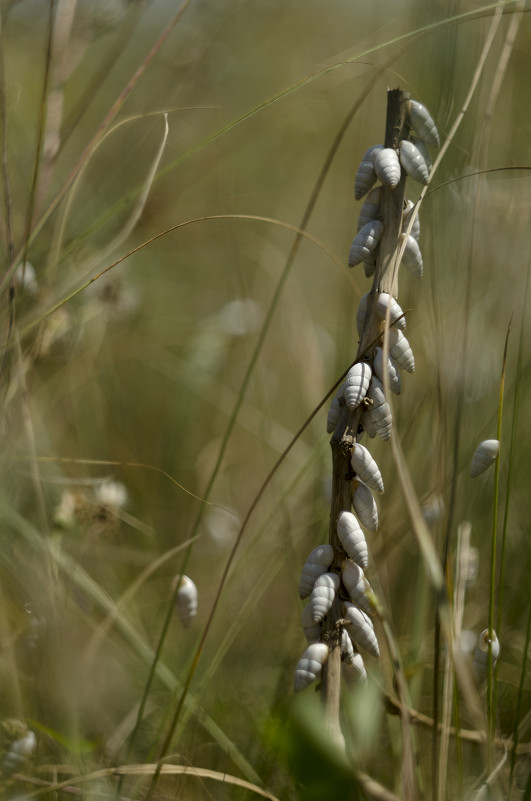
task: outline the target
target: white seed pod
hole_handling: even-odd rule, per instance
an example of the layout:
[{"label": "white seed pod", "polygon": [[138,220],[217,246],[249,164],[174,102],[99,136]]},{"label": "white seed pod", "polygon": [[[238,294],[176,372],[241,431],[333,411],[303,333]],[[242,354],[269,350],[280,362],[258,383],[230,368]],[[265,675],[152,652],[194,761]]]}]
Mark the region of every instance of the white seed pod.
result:
[{"label": "white seed pod", "polygon": [[429,183],[429,171],[426,162],[417,147],[411,142],[407,140],[401,140],[399,147],[399,156],[401,165],[409,176],[421,184],[426,185]]},{"label": "white seed pod", "polygon": [[371,589],[362,569],[351,560],[345,559],[342,563],[342,580],[351,600],[365,611],[371,614],[372,608],[367,593]]},{"label": "white seed pod", "polygon": [[310,604],[312,612],[312,619],[315,624],[322,621],[332,605],[340,584],[339,576],[335,573],[324,573],[316,579],[311,595]]},{"label": "white seed pod", "polygon": [[383,232],[383,223],[378,219],[368,223],[361,228],[355,237],[350,248],[348,264],[352,267],[362,262],[370,256],[377,247]]},{"label": "white seed pod", "polygon": [[321,674],[322,668],[328,657],[329,650],[327,645],[323,643],[313,643],[304,651],[301,658],[298,662],[296,667],[294,681],[294,688],[295,692],[302,690],[310,684]]},{"label": "white seed pod", "polygon": [[360,647],[375,657],[380,657],[380,652],[379,647],[373,624],[369,616],[355,604],[348,602],[343,602],[343,617],[351,623],[347,630],[350,638],[356,647]]},{"label": "white seed pod", "polygon": [[415,362],[412,350],[407,339],[401,331],[392,327],[389,331],[389,353],[397,365],[397,366],[412,374],[415,370]]},{"label": "white seed pod", "polygon": [[321,638],[321,623],[313,624],[311,605],[307,604],[304,608],[301,615],[301,621],[304,633],[308,644],[319,642]]},{"label": "white seed pod", "polygon": [[358,681],[367,682],[367,675],[361,654],[355,653],[353,659],[342,663],[342,669],[343,675],[347,683],[351,684]]},{"label": "white seed pod", "polygon": [[[415,207],[415,204],[411,200],[407,200],[406,205],[403,212],[402,223],[402,232],[406,232],[405,231],[409,223],[409,218]],[[410,234],[412,236],[418,241],[420,236],[420,226],[419,215],[417,215],[411,229]]]},{"label": "white seed pod", "polygon": [[406,330],[406,321],[401,308],[395,299],[387,293],[380,293],[377,300],[376,307],[377,314],[384,319],[386,318],[387,308],[390,305],[390,326],[395,325],[402,330]]},{"label": "white seed pod", "polygon": [[374,158],[376,154],[384,146],[380,145],[375,145],[368,149],[363,156],[357,171],[355,179],[355,199],[359,200],[369,191],[376,180],[376,174],[374,168]]},{"label": "white seed pod", "polygon": [[381,187],[376,187],[370,191],[365,201],[361,207],[357,223],[357,232],[366,224],[379,219],[380,211],[380,201]]},{"label": "white seed pod", "polygon": [[[401,391],[401,381],[398,368],[390,355],[388,355],[387,365],[387,369],[389,381],[389,385],[392,392],[399,395]],[[384,370],[383,363],[383,350],[380,346],[375,349],[375,354],[373,362],[373,371],[377,378],[383,383]]]},{"label": "white seed pod", "polygon": [[[473,664],[473,671],[475,679],[479,683],[485,680],[487,676],[488,660],[489,630],[485,629],[479,636],[477,646],[474,653]],[[492,668],[494,669],[500,654],[500,645],[495,631],[493,629],[492,634]]]},{"label": "white seed pod", "polygon": [[348,408],[351,412],[359,405],[365,396],[369,387],[372,374],[371,366],[366,362],[356,362],[348,372],[345,381],[344,397]]},{"label": "white seed pod", "polygon": [[362,481],[356,480],[352,483],[354,487],[352,499],[354,510],[361,523],[368,529],[373,532],[377,530],[378,526],[378,516],[377,507],[373,496],[369,488]]},{"label": "white seed pod", "polygon": [[308,597],[312,591],[317,578],[326,572],[333,560],[334,553],[333,548],[330,544],[323,544],[312,550],[307,559],[303,567],[299,585],[299,592],[301,600]]},{"label": "white seed pod", "polygon": [[342,511],[338,517],[337,526],[337,533],[340,541],[347,555],[362,568],[366,568],[368,563],[368,552],[366,540],[362,530],[355,516],[350,512],[346,511]]},{"label": "white seed pod", "polygon": [[390,439],[392,426],[392,417],[390,407],[385,397],[381,381],[373,375],[366,398],[373,403],[362,415],[361,420],[364,425],[371,423],[374,427],[378,435],[382,440],[387,441]]},{"label": "white seed pod", "polygon": [[433,147],[439,147],[440,143],[438,131],[432,118],[425,106],[417,101],[411,100],[407,102],[407,109],[411,126],[419,137],[427,144]]},{"label": "white seed pod", "polygon": [[374,169],[379,180],[386,186],[392,189],[396,187],[400,180],[401,172],[400,163],[396,151],[392,148],[383,148],[377,152],[374,161]]},{"label": "white seed pod", "polygon": [[381,473],[374,459],[368,450],[361,444],[355,442],[351,456],[351,464],[353,469],[364,483],[373,490],[380,494],[384,492],[384,485]]},{"label": "white seed pod", "polygon": [[418,150],[423,158],[428,168],[428,172],[431,173],[432,163],[431,156],[428,148],[425,142],[419,137],[411,136],[410,140],[415,146]]},{"label": "white seed pod", "polygon": [[482,442],[478,445],[473,455],[471,464],[470,473],[471,477],[476,477],[488,469],[498,456],[500,444],[498,440],[494,439],[490,439]]},{"label": "white seed pod", "polygon": [[[198,592],[195,584],[187,575],[182,575],[181,578],[175,604],[175,607],[182,623],[185,627],[189,626],[193,618],[197,614],[198,604]],[[172,589],[175,590],[176,584],[180,576],[176,576],[173,582]]]},{"label": "white seed pod", "polygon": [[421,252],[417,240],[412,236],[410,234],[407,238],[406,245],[402,259],[402,263],[416,278],[421,278],[423,274],[423,262]]}]

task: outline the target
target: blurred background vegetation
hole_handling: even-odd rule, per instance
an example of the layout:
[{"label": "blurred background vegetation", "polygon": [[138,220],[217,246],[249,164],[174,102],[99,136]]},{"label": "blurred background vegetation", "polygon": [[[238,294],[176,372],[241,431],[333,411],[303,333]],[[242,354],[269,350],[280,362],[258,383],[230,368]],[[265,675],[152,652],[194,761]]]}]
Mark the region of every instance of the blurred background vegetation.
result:
[{"label": "blurred background vegetation", "polygon": [[[26,775],[53,782],[52,764],[83,774],[114,764],[155,762],[240,524],[267,474],[293,436],[355,356],[355,308],[369,284],[360,270],[345,267],[359,209],[353,198],[353,178],[362,153],[384,136],[387,87],[400,86],[429,108],[444,139],[463,103],[492,19],[492,7],[469,1],[419,2],[193,0],[148,65],[144,61],[177,10],[175,3],[116,0],[17,0],[1,4],[3,212],[2,393],[0,691],[3,718],[25,721],[38,737]],[[438,553],[449,523],[452,561],[458,523],[470,520],[479,571],[467,590],[464,627],[478,634],[487,624],[493,473],[470,482],[468,463],[478,441],[495,436],[503,346],[511,319],[500,474],[500,528],[508,501],[497,712],[499,732],[507,737],[529,711],[529,678],[519,696],[529,605],[529,454],[530,352],[526,316],[530,242],[529,145],[530,18],[522,14],[492,118],[484,118],[513,13],[503,17],[469,111],[431,185],[420,214],[425,273],[422,282],[401,273],[400,296],[417,365],[394,404],[395,425],[421,505],[442,498],[446,510],[431,528]],[[324,406],[300,436],[250,520],[213,619],[170,750],[175,762],[239,775],[283,798],[358,797],[351,773],[313,732],[318,726],[311,690],[292,707],[293,669],[305,645],[300,625],[299,573],[309,550],[327,539],[331,463]],[[420,559],[388,444],[370,445],[385,480],[378,533],[370,538],[372,575],[402,655],[414,708],[431,715],[434,600]],[[400,732],[396,718],[386,713],[381,691],[393,694],[391,663],[384,647],[381,661],[368,661],[369,685],[345,702],[346,725],[358,765],[390,789],[399,789]],[[185,569],[199,588],[199,613],[188,630],[173,619],[136,741],[126,748],[172,594],[171,579]],[[319,174],[350,108],[365,95],[338,147],[280,297],[274,295]],[[246,790],[190,779],[164,777],[157,789],[184,798],[251,798]],[[481,779],[484,764],[480,747],[463,745],[465,791]],[[430,736],[418,736],[419,766],[429,789]],[[80,291],[92,277],[145,241],[179,224]],[[140,67],[142,72],[104,130],[99,126]],[[529,766],[525,755],[518,758],[514,798],[525,785]],[[8,797],[37,786],[5,777]],[[88,785],[94,794],[112,794],[114,785],[103,778]],[[512,462],[508,451],[515,407],[519,414]],[[465,702],[460,710],[462,726],[475,728]],[[126,781],[126,796],[140,791],[134,780]],[[447,795],[457,791],[450,772]]]}]

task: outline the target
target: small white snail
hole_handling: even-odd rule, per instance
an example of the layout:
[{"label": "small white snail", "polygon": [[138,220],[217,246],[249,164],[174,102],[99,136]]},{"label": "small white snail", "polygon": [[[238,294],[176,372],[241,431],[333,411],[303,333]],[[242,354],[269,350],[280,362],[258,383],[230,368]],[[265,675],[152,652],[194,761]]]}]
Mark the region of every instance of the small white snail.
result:
[{"label": "small white snail", "polygon": [[492,668],[494,669],[500,654],[500,645],[495,631],[492,629],[492,638],[489,637],[489,630],[485,629],[479,636],[477,646],[474,653],[473,664],[473,671],[475,679],[479,684],[487,678],[488,658],[488,653],[489,639],[492,643]]},{"label": "small white snail", "polygon": [[396,187],[400,180],[401,172],[400,163],[396,151],[392,148],[383,148],[377,152],[374,161],[374,169],[379,180],[386,186],[392,189]]},{"label": "small white snail", "polygon": [[322,668],[328,656],[329,650],[327,645],[323,643],[312,643],[304,652],[296,667],[294,681],[294,688],[295,692],[299,692],[310,684],[321,674]]},{"label": "small white snail", "polygon": [[356,652],[351,660],[347,660],[342,663],[342,670],[345,680],[349,685],[358,681],[367,682],[367,675],[362,656]]},{"label": "small white snail", "polygon": [[433,147],[439,147],[440,142],[438,132],[434,122],[426,107],[417,101],[409,100],[407,106],[409,118],[412,127],[420,138],[427,144]]},{"label": "small white snail", "polygon": [[429,183],[429,171],[425,160],[416,146],[411,142],[407,140],[400,141],[399,152],[399,156],[401,165],[409,176],[421,184],[426,185]]},{"label": "small white snail", "polygon": [[376,307],[377,314],[384,319],[386,318],[387,309],[390,305],[390,325],[395,325],[404,331],[406,327],[406,321],[401,308],[395,299],[387,293],[380,293],[377,300]]},{"label": "small white snail", "polygon": [[352,602],[359,606],[366,612],[370,614],[372,610],[371,604],[367,595],[367,592],[371,591],[369,583],[365,577],[363,570],[351,560],[347,559],[342,562],[342,571],[341,578]]},{"label": "small white snail", "polygon": [[373,496],[370,490],[364,483],[356,479],[353,483],[354,491],[353,489],[352,503],[355,512],[361,523],[368,529],[373,532],[377,530],[378,526],[378,516],[377,507]]},{"label": "small white snail", "polygon": [[381,187],[372,188],[368,195],[361,208],[358,219],[357,226],[358,231],[366,224],[379,219],[380,209],[380,201]]},{"label": "small white snail", "polygon": [[317,578],[326,572],[333,560],[334,553],[333,548],[330,544],[324,544],[318,546],[311,551],[303,567],[299,585],[299,592],[301,599],[308,597],[312,591]]},{"label": "small white snail", "polygon": [[392,327],[389,331],[389,353],[399,367],[410,373],[415,372],[415,362],[412,350],[407,339],[401,331]]},{"label": "small white snail", "polygon": [[402,263],[416,278],[421,278],[423,274],[423,261],[419,245],[416,239],[411,234],[407,238],[406,245],[402,259]]},{"label": "small white snail", "polygon": [[383,233],[383,223],[379,220],[374,220],[365,224],[358,232],[353,241],[350,249],[348,262],[350,267],[355,266],[369,257],[377,247]]},{"label": "small white snail", "polygon": [[373,623],[367,614],[355,604],[350,602],[343,602],[343,617],[351,623],[347,630],[351,639],[357,647],[360,647],[375,657],[379,657],[380,653],[378,643],[374,629]]},{"label": "small white snail", "polygon": [[312,617],[312,612],[311,607],[308,603],[304,608],[301,615],[301,621],[303,628],[304,634],[308,643],[310,644],[321,641],[321,623],[314,624]]},{"label": "small white snail", "polygon": [[340,581],[339,576],[335,573],[324,573],[316,579],[314,586],[311,593],[310,604],[312,612],[312,620],[315,625],[323,619],[330,609],[340,586]]},{"label": "small white snail", "polygon": [[494,439],[490,439],[481,442],[477,447],[473,455],[471,464],[470,473],[471,477],[476,477],[488,469],[498,456],[500,444],[498,440]]},{"label": "small white snail", "polygon": [[353,469],[362,481],[371,489],[380,494],[384,492],[384,485],[381,473],[376,462],[366,447],[358,443],[355,443],[352,450],[351,459],[351,465]]},{"label": "small white snail", "polygon": [[366,362],[356,362],[348,372],[345,381],[344,397],[348,408],[351,412],[359,405],[365,396],[368,390],[372,372],[370,365]]},{"label": "small white snail", "polygon": [[[197,614],[198,602],[198,594],[196,584],[187,576],[182,574],[175,603],[175,607],[183,625],[188,628],[193,618]],[[179,580],[179,576],[176,576],[173,582],[172,589],[175,590],[177,581]]]},{"label": "small white snail", "polygon": [[338,517],[337,528],[337,533],[340,541],[347,555],[362,568],[366,568],[368,563],[368,551],[365,537],[354,514],[347,511],[342,511]]},{"label": "small white snail", "polygon": [[360,200],[370,189],[376,180],[376,174],[374,168],[374,158],[377,152],[382,149],[383,145],[374,145],[365,152],[359,165],[355,179],[355,196],[356,200]]},{"label": "small white snail", "polygon": [[[401,380],[397,366],[390,354],[389,353],[387,361],[387,370],[389,382],[389,386],[392,392],[399,395],[401,391]],[[373,371],[377,378],[383,383],[384,377],[383,354],[383,350],[380,346],[375,349],[375,354],[373,362]]]},{"label": "small white snail", "polygon": [[390,440],[392,427],[392,417],[390,407],[385,398],[382,384],[376,376],[373,376],[371,380],[367,394],[367,399],[372,402],[361,416],[361,423],[368,432],[374,427],[375,432],[382,440],[386,441]]}]

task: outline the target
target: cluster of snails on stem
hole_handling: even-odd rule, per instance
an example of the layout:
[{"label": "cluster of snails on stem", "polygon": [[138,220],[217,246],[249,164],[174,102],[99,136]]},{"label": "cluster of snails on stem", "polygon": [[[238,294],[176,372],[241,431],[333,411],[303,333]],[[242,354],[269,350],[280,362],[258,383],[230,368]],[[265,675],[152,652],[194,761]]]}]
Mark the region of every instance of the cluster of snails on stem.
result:
[{"label": "cluster of snails on stem", "polygon": [[[401,392],[400,369],[411,372],[416,368],[413,353],[404,333],[407,321],[396,299],[397,255],[403,245],[402,263],[417,277],[422,276],[423,264],[418,242],[420,228],[412,201],[404,202],[405,177],[409,176],[423,184],[428,184],[431,162],[427,146],[439,146],[439,138],[434,122],[425,107],[409,98],[398,89],[388,92],[388,108],[385,144],[370,147],[363,157],[355,178],[355,198],[360,201],[367,194],[358,219],[358,232],[350,248],[349,267],[364,262],[366,277],[374,276],[372,291],[362,297],[357,314],[357,326],[360,339],[356,360],[332,400],[327,419],[327,431],[332,434],[333,480],[329,543],[313,549],[303,568],[300,585],[300,598],[311,598],[302,613],[302,624],[309,645],[296,666],[295,690],[301,690],[323,674],[323,699],[333,707],[340,689],[331,686],[327,675],[335,676],[337,672],[329,663],[340,660],[345,679],[366,679],[366,671],[360,651],[379,657],[379,646],[371,617],[378,609],[376,598],[365,575],[368,564],[368,549],[363,529],[373,532],[378,528],[378,511],[373,493],[383,493],[384,485],[380,471],[370,452],[359,441],[363,433],[389,441],[392,429],[392,418],[384,387],[397,394]],[[383,334],[387,320],[388,342],[384,349]],[[418,138],[408,136],[413,128]],[[379,178],[382,186],[372,187]]]}]

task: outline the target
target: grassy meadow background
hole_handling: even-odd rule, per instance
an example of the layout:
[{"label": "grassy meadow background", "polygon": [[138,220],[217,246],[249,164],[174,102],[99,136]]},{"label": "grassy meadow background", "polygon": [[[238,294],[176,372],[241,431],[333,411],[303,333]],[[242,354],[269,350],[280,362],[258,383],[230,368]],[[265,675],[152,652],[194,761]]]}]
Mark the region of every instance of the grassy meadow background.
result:
[{"label": "grassy meadow background", "polygon": [[[0,494],[0,694],[2,719],[24,720],[37,736],[36,752],[15,778],[4,776],[5,798],[52,795],[47,783],[73,780],[56,796],[112,797],[119,780],[103,773],[76,786],[74,779],[117,765],[156,763],[241,523],[274,462],[356,355],[356,305],[370,286],[361,269],[345,267],[360,205],[353,199],[353,180],[361,155],[384,136],[387,88],[400,86],[430,109],[444,141],[466,99],[496,7],[469,1],[419,2],[193,0],[148,64],[147,55],[179,8],[168,1],[1,2],[2,114],[2,451]],[[488,624],[494,471],[470,480],[469,461],[479,440],[495,437],[504,342],[509,325],[499,489],[498,561],[507,502],[496,719],[497,733],[509,738],[520,721],[521,750],[515,764],[510,798],[529,797],[529,675],[524,680],[529,609],[530,358],[527,284],[530,247],[529,120],[530,21],[525,4],[509,3],[500,23],[470,106],[432,182],[420,212],[424,276],[420,282],[401,270],[399,293],[417,366],[393,404],[395,427],[420,505],[443,499],[445,511],[430,529],[438,554],[450,534],[448,581],[452,585],[458,526],[469,520],[478,576],[467,588],[463,627],[478,635]],[[308,552],[327,538],[331,463],[325,404],[299,438],[261,498],[237,549],[167,752],[177,764],[239,776],[281,798],[362,798],[352,771],[360,769],[400,796],[400,719],[385,710],[384,693],[394,696],[391,662],[379,628],[382,660],[367,659],[368,686],[343,695],[350,760],[344,763],[314,730],[319,726],[311,688],[293,703],[293,671],[305,645],[300,623],[299,574]],[[387,487],[379,503],[381,527],[370,539],[370,579],[384,606],[402,660],[414,710],[432,716],[435,599],[409,518],[389,444],[369,442]],[[171,580],[183,570],[199,589],[199,613],[187,630],[172,616],[135,741],[130,737],[172,596]],[[451,739],[445,797],[471,797],[486,776],[484,748]],[[205,778],[161,777],[154,793],[182,799],[256,798],[254,791]],[[295,257],[285,275],[289,254],[335,137],[355,103],[360,104],[334,154]],[[413,727],[420,795],[430,797],[433,766],[430,728]],[[484,694],[460,698],[460,725],[474,730],[485,711]],[[126,778],[118,789],[128,799],[145,796],[151,772]],[[506,798],[511,749],[492,792]],[[88,282],[135,247],[157,237],[93,282]],[[26,257],[36,270],[25,274],[13,272]],[[514,42],[503,50],[513,24]],[[421,190],[407,183],[414,201]]]}]

